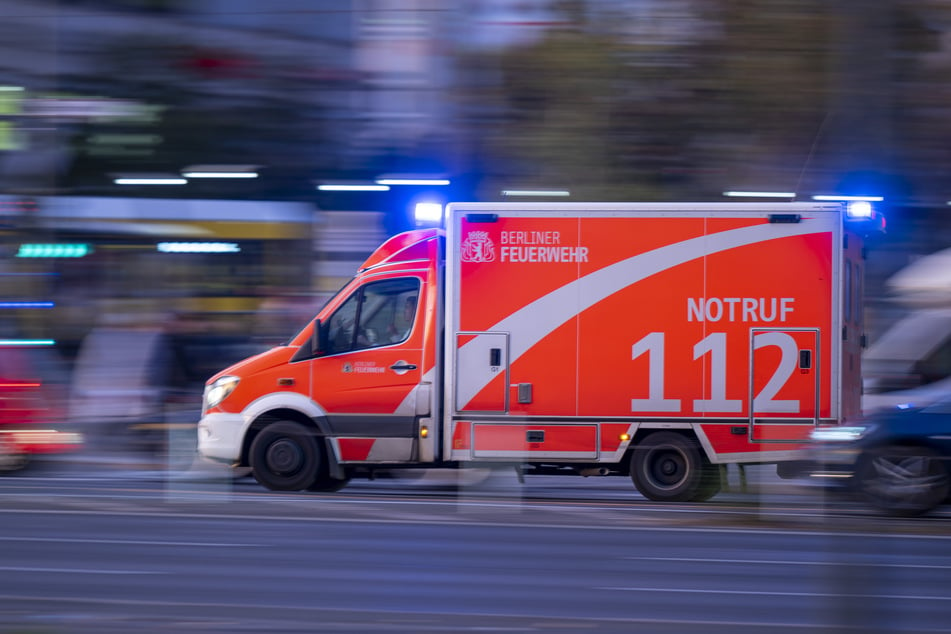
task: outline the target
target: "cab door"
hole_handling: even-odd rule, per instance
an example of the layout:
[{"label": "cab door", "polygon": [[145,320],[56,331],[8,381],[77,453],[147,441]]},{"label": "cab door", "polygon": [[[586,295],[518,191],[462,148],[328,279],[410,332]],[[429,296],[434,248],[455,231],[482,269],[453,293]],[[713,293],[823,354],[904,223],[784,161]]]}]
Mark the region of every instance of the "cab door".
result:
[{"label": "cab door", "polygon": [[[410,273],[380,274],[355,287],[321,325],[322,338],[320,355],[311,361],[311,398],[326,411],[327,424],[333,437],[376,439],[404,439],[404,442],[385,442],[381,444],[387,460],[409,460],[413,452],[412,439],[416,438],[416,396],[423,372],[425,323],[423,318],[427,271],[414,271]],[[347,446],[372,446],[369,441]],[[357,458],[369,459],[368,454]]]}]

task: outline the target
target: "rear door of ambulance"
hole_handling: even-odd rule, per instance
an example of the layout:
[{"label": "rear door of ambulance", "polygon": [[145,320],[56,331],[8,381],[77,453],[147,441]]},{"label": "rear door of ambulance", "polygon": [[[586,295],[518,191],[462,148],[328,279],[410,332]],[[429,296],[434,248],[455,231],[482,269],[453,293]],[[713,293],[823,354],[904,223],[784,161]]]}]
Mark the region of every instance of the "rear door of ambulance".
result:
[{"label": "rear door of ambulance", "polygon": [[765,459],[781,458],[791,443],[803,441],[818,420],[832,418],[838,405],[830,385],[837,368],[833,293],[836,277],[835,241],[841,239],[838,213],[813,205],[755,207],[731,205],[560,205],[549,208],[507,204],[492,208],[480,205],[451,207],[448,230],[447,369],[446,411],[453,417],[446,452],[457,459],[613,460],[620,457],[622,435],[643,426],[696,421],[706,449],[726,462],[756,451]]}]

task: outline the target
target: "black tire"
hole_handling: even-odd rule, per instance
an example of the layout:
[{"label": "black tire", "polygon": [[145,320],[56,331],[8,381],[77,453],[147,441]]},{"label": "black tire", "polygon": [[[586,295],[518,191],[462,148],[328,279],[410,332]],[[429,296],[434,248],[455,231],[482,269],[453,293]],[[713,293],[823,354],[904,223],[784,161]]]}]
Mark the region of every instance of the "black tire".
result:
[{"label": "black tire", "polygon": [[926,447],[902,446],[888,446],[870,450],[861,456],[856,472],[857,488],[864,499],[877,508],[890,515],[908,517],[921,515],[930,511],[945,501],[951,490],[951,480],[946,465],[938,453]]},{"label": "black tire", "polygon": [[270,424],[260,431],[251,444],[249,459],[252,473],[259,483],[271,490],[280,491],[299,491],[307,489],[315,482],[322,466],[322,456],[315,432],[300,424],[288,421],[281,421]]},{"label": "black tire", "polygon": [[689,500],[695,502],[704,502],[709,500],[719,493],[722,489],[722,483],[721,474],[718,464],[717,466],[706,461],[702,468],[701,485],[696,494]]},{"label": "black tire", "polygon": [[704,494],[704,462],[699,448],[694,440],[674,432],[654,432],[647,436],[635,447],[631,462],[630,474],[636,488],[645,497],[654,501],[679,502],[696,500]]}]

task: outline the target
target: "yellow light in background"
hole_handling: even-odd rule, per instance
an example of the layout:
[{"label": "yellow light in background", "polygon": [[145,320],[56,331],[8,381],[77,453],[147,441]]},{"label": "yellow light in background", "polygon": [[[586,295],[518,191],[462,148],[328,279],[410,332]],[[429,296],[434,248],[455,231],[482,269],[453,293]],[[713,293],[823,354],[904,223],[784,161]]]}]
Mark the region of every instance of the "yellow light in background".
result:
[{"label": "yellow light in background", "polygon": [[428,437],[429,431],[428,427],[424,426],[423,425],[420,429],[420,438],[424,438]]},{"label": "yellow light in background", "polygon": [[622,433],[619,435],[619,439],[623,442],[629,441],[632,437],[627,433]]},{"label": "yellow light in background", "polygon": [[[22,115],[22,105],[25,91],[23,87],[15,86],[0,86],[0,117],[16,117]],[[23,148],[14,121],[0,121],[0,150],[17,150]]]}]

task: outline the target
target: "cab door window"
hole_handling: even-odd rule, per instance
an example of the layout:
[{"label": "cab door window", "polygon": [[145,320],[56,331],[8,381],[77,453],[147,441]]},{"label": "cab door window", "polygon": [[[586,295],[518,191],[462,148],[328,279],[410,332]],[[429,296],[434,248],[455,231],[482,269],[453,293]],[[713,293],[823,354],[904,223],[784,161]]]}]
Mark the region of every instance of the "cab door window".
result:
[{"label": "cab door window", "polygon": [[333,354],[395,344],[406,340],[412,331],[415,322],[420,292],[420,281],[416,278],[401,278],[369,283],[356,290],[327,320],[327,354]]}]

